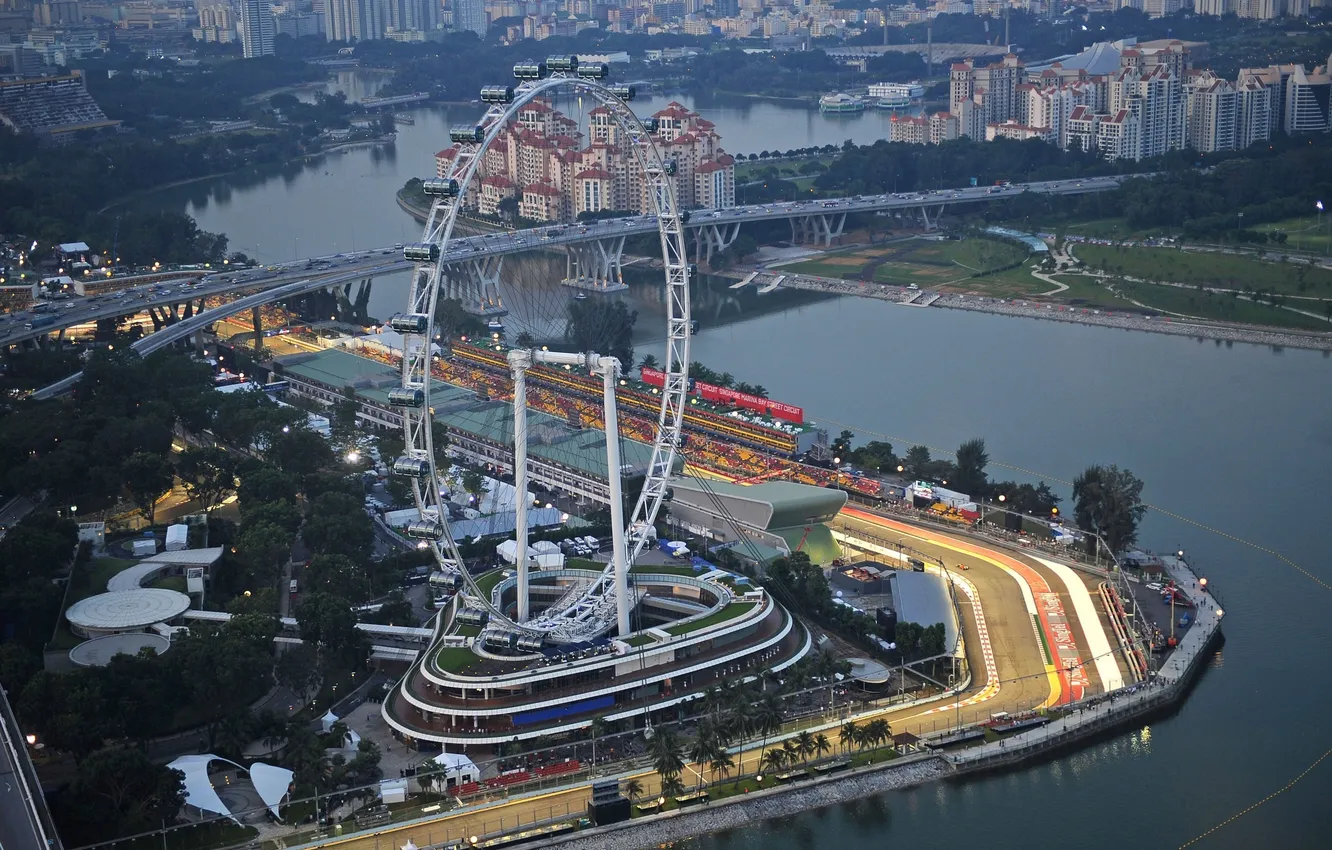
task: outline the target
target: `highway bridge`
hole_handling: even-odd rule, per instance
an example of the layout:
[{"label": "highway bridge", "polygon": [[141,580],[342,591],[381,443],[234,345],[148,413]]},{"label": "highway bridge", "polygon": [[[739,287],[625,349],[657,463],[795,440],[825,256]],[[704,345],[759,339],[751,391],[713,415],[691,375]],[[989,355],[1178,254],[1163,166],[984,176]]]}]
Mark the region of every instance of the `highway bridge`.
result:
[{"label": "highway bridge", "polygon": [[[304,259],[257,268],[207,274],[197,283],[165,281],[57,303],[45,314],[22,312],[0,316],[0,347],[57,335],[58,339],[71,326],[146,311],[160,330],[134,345],[144,354],[185,337],[220,319],[273,302],[410,269],[413,264],[401,259],[401,245],[365,251]],[[759,204],[720,210],[692,211],[687,226],[695,241],[695,256],[705,259],[731,246],[744,223],[785,219],[791,224],[793,242],[829,244],[842,233],[848,213],[875,212],[917,218],[926,229],[934,228],[942,211],[948,206],[1011,198],[1028,191],[1046,194],[1080,194],[1114,190],[1125,177],[1113,176],[1082,179]],[[645,215],[453,238],[444,255],[444,264],[451,268],[449,297],[461,297],[467,310],[479,315],[500,314],[498,286],[504,256],[539,250],[564,249],[578,270],[584,289],[610,291],[617,288],[625,238],[657,232],[656,218]],[[241,296],[226,305],[204,310],[205,299],[217,296]]]},{"label": "highway bridge", "polygon": [[21,731],[6,692],[0,686],[0,847],[4,850],[60,850],[61,844],[48,810],[41,786],[28,754],[27,741]]}]

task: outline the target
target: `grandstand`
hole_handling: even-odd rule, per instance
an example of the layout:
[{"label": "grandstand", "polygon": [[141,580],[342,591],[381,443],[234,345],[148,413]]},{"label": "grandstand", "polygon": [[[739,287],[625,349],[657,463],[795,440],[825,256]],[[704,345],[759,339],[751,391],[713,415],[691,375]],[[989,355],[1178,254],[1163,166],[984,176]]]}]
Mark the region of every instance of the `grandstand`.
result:
[{"label": "grandstand", "polygon": [[14,131],[59,139],[81,130],[114,128],[121,122],[109,119],[88,93],[81,73],[76,71],[68,75],[7,82],[0,82],[0,122]]}]

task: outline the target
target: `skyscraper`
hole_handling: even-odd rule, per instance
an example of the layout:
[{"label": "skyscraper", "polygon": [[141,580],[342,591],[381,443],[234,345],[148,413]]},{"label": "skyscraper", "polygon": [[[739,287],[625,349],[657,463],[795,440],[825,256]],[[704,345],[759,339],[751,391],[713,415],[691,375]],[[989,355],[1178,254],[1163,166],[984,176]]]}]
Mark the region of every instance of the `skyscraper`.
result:
[{"label": "skyscraper", "polygon": [[241,20],[243,55],[246,59],[274,54],[275,23],[269,0],[241,0]]},{"label": "skyscraper", "polygon": [[484,39],[487,27],[484,0],[454,0],[454,30],[459,31],[472,31]]}]

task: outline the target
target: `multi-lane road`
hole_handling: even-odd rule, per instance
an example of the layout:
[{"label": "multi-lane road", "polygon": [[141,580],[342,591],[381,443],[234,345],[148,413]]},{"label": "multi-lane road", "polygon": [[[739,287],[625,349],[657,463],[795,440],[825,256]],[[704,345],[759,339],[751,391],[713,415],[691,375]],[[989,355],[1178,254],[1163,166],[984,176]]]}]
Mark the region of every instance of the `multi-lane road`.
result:
[{"label": "multi-lane road", "polygon": [[[0,346],[10,345],[97,320],[158,309],[217,296],[263,295],[257,304],[291,297],[346,281],[407,270],[413,265],[401,259],[403,245],[365,251],[303,259],[258,268],[201,274],[199,281],[162,282],[135,286],[108,293],[53,302],[44,314],[30,311],[0,315]],[[930,208],[1010,198],[1025,192],[1072,194],[1107,191],[1118,187],[1121,177],[1101,177],[1084,179],[875,195],[749,205],[720,210],[690,212],[689,228],[821,215]],[[656,232],[656,216],[633,216],[579,224],[564,224],[451,239],[443,255],[446,265],[572,244]],[[38,320],[50,316],[54,321],[38,326]],[[233,305],[232,313],[247,308]]]}]

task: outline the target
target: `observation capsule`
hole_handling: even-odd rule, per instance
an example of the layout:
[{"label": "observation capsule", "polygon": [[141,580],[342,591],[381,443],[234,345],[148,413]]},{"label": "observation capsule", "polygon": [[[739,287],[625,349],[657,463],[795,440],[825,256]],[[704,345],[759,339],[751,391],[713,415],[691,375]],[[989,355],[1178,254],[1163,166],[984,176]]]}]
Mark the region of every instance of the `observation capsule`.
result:
[{"label": "observation capsule", "polygon": [[459,181],[452,179],[430,179],[422,181],[422,191],[424,195],[435,197],[458,197],[460,190]]},{"label": "observation capsule", "polygon": [[443,527],[440,522],[433,520],[418,520],[406,524],[405,531],[407,536],[415,539],[438,540],[443,536]]},{"label": "observation capsule", "polygon": [[621,100],[627,102],[634,100],[636,96],[636,87],[627,85],[619,85],[610,87],[610,93]]},{"label": "observation capsule", "polygon": [[515,64],[513,71],[515,78],[524,81],[545,79],[548,75],[548,70],[546,64],[542,62],[523,61]]},{"label": "observation capsule", "polygon": [[389,322],[391,328],[400,333],[425,334],[428,328],[428,316],[424,314],[416,314],[399,314],[392,317]]},{"label": "observation capsule", "polygon": [[554,73],[572,73],[576,72],[579,66],[579,61],[577,55],[557,55],[548,57],[545,64],[549,72]]},{"label": "observation capsule", "polygon": [[424,406],[425,400],[425,394],[423,389],[419,387],[400,387],[389,391],[389,403],[393,406],[418,409]]},{"label": "observation capsule", "polygon": [[484,141],[485,137],[485,128],[480,125],[458,125],[451,128],[449,136],[451,141],[455,143],[480,143]]},{"label": "observation capsule", "polygon": [[396,459],[393,464],[393,472],[398,475],[419,478],[427,478],[430,474],[429,462],[425,459],[408,456],[403,456]]},{"label": "observation capsule", "polygon": [[597,80],[604,79],[609,76],[609,66],[605,63],[592,63],[578,66],[577,74],[580,78]]},{"label": "observation capsule", "polygon": [[409,261],[420,262],[434,262],[439,259],[440,251],[439,246],[434,243],[414,243],[404,247],[404,258]]},{"label": "observation capsule", "polygon": [[505,104],[513,103],[514,98],[514,89],[510,86],[486,86],[481,89],[480,98],[484,103]]}]

